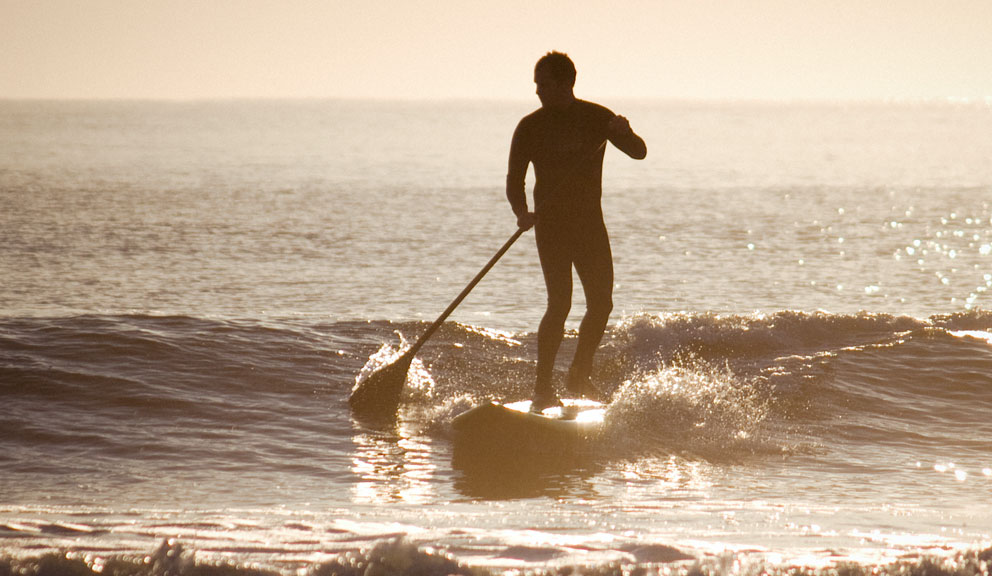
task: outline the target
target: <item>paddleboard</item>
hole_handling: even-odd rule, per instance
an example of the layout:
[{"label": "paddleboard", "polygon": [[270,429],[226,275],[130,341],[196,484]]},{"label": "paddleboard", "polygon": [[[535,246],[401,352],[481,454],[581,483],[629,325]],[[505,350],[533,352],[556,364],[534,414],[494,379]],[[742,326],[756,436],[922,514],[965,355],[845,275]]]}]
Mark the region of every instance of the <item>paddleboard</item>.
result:
[{"label": "paddleboard", "polygon": [[539,413],[530,412],[531,401],[527,400],[505,404],[490,402],[472,408],[455,417],[452,423],[454,433],[456,450],[463,452],[467,450],[493,454],[549,453],[580,448],[602,429],[607,405],[589,399],[562,399],[563,406],[548,408]]}]

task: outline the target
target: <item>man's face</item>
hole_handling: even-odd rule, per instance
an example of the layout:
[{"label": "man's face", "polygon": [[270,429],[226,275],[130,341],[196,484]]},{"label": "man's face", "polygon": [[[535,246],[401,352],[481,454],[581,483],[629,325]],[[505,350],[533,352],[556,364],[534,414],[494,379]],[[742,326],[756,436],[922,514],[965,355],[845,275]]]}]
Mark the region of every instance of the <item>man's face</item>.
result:
[{"label": "man's face", "polygon": [[554,109],[563,107],[569,103],[573,97],[571,86],[559,81],[550,75],[546,69],[539,69],[535,73],[536,92],[541,102],[542,107]]}]

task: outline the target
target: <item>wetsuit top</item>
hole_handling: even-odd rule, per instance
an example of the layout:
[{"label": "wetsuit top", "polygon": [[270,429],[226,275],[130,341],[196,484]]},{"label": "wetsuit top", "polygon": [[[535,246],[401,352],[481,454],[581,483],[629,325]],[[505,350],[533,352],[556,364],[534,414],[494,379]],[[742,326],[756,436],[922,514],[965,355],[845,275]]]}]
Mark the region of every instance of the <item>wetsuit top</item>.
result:
[{"label": "wetsuit top", "polygon": [[528,165],[533,163],[535,172],[534,202],[539,220],[584,219],[590,217],[601,219],[602,173],[604,149],[598,147],[607,139],[609,122],[615,116],[610,110],[600,105],[577,99],[564,110],[539,109],[525,117],[519,123],[512,138],[507,179],[507,194],[513,210],[518,215],[527,211],[525,180]]}]

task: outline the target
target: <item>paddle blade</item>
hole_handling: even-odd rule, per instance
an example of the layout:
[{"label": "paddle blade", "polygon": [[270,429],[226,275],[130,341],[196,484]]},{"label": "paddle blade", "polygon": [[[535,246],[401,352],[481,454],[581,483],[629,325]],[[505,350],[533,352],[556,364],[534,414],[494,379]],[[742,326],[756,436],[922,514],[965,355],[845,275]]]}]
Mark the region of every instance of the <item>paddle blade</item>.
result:
[{"label": "paddle blade", "polygon": [[392,362],[376,369],[358,380],[349,398],[349,403],[353,411],[357,414],[364,417],[389,417],[396,413],[413,356],[409,354],[404,354]]}]

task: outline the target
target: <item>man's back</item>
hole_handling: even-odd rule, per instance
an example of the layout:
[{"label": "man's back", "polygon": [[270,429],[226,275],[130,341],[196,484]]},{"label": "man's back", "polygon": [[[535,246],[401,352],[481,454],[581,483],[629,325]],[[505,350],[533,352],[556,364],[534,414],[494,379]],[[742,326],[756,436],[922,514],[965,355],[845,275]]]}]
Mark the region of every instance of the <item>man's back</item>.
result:
[{"label": "man's back", "polygon": [[535,210],[541,218],[575,217],[583,214],[598,215],[602,190],[601,181],[604,150],[599,147],[607,137],[609,123],[615,114],[603,106],[582,100],[577,100],[563,110],[539,109],[520,120],[511,144],[510,178],[517,178],[522,182],[528,163],[533,163],[536,181],[534,190]]}]

